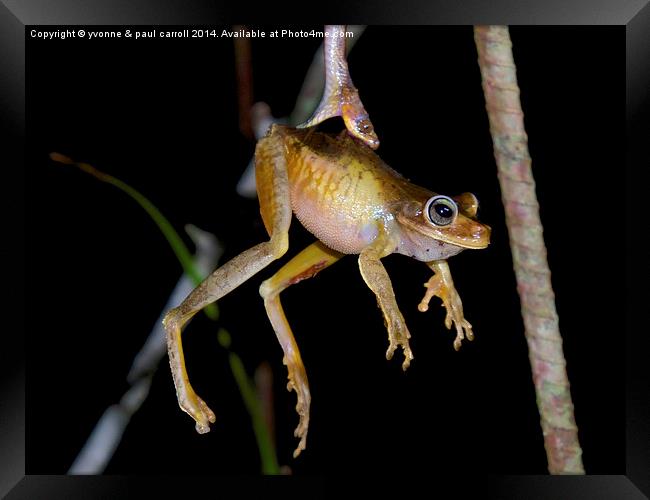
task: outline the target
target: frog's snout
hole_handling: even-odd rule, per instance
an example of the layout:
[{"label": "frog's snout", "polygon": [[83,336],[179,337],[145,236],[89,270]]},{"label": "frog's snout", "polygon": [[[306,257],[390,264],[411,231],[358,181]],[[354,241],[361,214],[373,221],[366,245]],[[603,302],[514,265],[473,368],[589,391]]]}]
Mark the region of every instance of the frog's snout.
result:
[{"label": "frog's snout", "polygon": [[475,228],[472,234],[474,242],[478,243],[476,248],[484,248],[488,246],[490,242],[491,231],[491,227],[489,225],[481,223],[477,223]]}]

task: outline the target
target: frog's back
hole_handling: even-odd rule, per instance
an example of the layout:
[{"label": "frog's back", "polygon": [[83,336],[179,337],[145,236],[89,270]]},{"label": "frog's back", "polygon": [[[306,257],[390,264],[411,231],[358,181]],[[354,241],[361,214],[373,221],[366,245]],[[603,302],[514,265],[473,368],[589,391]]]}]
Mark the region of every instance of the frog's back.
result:
[{"label": "frog's back", "polygon": [[[387,165],[368,147],[355,141],[344,132],[338,135],[324,134],[311,129],[296,129],[274,126],[271,133],[282,137],[285,149],[291,196],[292,210],[303,225],[328,247],[343,253],[358,253],[377,236],[377,220],[392,218],[392,205],[405,197],[407,191],[418,189]],[[420,196],[427,196],[428,192],[421,191]]]}]

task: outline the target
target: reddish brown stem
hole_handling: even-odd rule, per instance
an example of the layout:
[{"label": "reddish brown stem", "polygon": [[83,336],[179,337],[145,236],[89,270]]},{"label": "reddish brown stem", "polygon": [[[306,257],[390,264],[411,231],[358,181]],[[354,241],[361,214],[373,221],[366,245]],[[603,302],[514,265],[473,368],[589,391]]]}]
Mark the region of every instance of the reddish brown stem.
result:
[{"label": "reddish brown stem", "polygon": [[273,373],[270,364],[264,360],[256,369],[254,375],[254,379],[257,396],[260,402],[261,411],[271,441],[275,446],[275,431],[273,385]]},{"label": "reddish brown stem", "polygon": [[531,165],[531,159],[529,155],[509,32],[507,26],[476,26],[474,30],[479,62],[502,194],[525,330],[548,462],[550,474],[584,474],[577,428],[575,421],[555,303]]},{"label": "reddish brown stem", "polygon": [[[251,110],[253,103],[252,72],[251,51],[250,39],[247,37],[239,37],[234,39],[236,75],[238,94],[239,127],[242,134],[249,139],[254,139],[254,135],[251,120]],[[236,24],[233,28],[234,31],[246,30],[246,26]]]}]

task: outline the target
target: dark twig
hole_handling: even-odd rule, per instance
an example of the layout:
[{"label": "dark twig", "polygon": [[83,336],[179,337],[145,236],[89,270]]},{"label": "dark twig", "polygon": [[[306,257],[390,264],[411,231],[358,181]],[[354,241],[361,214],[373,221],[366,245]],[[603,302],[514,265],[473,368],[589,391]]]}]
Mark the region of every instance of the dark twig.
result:
[{"label": "dark twig", "polygon": [[[251,123],[251,108],[253,104],[253,87],[251,53],[251,45],[249,37],[239,37],[234,38],[235,60],[238,99],[239,121],[239,127],[242,134],[249,139],[252,139],[254,135]],[[234,31],[246,30],[246,27],[241,25],[234,25]]]}]

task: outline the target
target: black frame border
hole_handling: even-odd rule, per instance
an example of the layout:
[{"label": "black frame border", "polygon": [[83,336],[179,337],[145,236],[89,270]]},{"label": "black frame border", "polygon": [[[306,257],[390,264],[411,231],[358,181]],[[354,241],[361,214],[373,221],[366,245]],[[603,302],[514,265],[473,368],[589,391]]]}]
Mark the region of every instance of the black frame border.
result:
[{"label": "black frame border", "polygon": [[[639,313],[647,302],[647,264],[641,265],[641,252],[634,240],[635,228],[644,227],[640,203],[643,198],[636,176],[649,165],[650,97],[650,7],[647,0],[631,0],[625,3],[612,0],[545,2],[501,0],[487,4],[478,0],[460,2],[446,1],[406,0],[398,9],[389,2],[357,3],[354,8],[340,9],[336,2],[319,12],[321,18],[340,19],[350,23],[378,24],[397,23],[468,24],[595,24],[626,25],[626,115],[627,137],[626,166],[626,275],[625,308],[627,351],[627,405],[626,476],[487,476],[483,498],[641,498],[650,493],[650,402],[644,349],[636,347],[645,340]],[[44,0],[2,0],[0,7],[0,115],[3,125],[4,181],[10,186],[2,200],[6,226],[16,236],[11,247],[2,249],[12,288],[6,317],[19,323],[5,330],[0,366],[0,486],[0,494],[12,499],[49,497],[118,498],[144,493],[149,496],[156,490],[169,493],[178,487],[186,495],[196,487],[223,493],[233,486],[238,496],[247,494],[253,483],[249,480],[220,478],[218,487],[212,477],[192,477],[191,485],[182,477],[93,476],[25,476],[25,361],[23,336],[14,332],[25,332],[25,308],[22,299],[30,300],[25,287],[25,212],[25,27],[29,25],[96,25],[219,24],[241,18],[225,4],[206,1],[187,3],[180,0],[113,1],[62,0],[50,5]],[[292,478],[292,486],[311,497],[322,494],[325,478]],[[297,8],[291,14],[277,11],[270,17],[260,10],[262,21],[292,24]],[[285,480],[276,481],[261,477],[259,483],[270,494],[269,486],[288,485]]]}]

